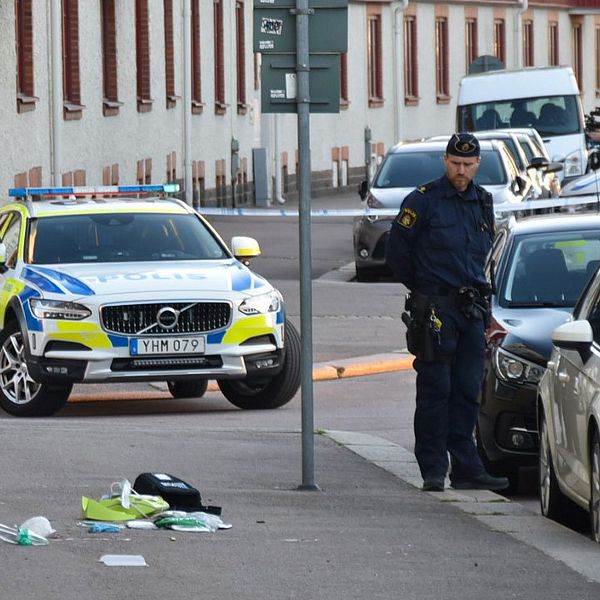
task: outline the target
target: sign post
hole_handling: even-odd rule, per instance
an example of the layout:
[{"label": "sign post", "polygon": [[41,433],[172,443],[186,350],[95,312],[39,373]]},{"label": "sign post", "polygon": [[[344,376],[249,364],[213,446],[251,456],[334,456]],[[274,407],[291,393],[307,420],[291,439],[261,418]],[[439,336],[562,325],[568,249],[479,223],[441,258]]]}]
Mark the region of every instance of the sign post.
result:
[{"label": "sign post", "polygon": [[301,323],[302,475],[302,483],[298,489],[319,490],[315,478],[314,455],[314,443],[312,315],[311,246],[311,205],[310,122],[310,112],[339,112],[340,72],[340,52],[347,52],[347,0],[254,0],[254,51],[263,53],[261,73],[261,103],[263,113],[297,113],[299,171],[297,175],[299,194],[300,313]]}]

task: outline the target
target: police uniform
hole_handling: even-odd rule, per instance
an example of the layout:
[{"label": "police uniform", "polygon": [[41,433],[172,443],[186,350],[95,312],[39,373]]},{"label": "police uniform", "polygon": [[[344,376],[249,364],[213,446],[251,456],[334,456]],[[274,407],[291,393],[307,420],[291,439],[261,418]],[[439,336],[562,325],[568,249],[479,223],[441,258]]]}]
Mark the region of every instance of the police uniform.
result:
[{"label": "police uniform", "polygon": [[[494,227],[492,195],[471,182],[464,192],[457,191],[445,175],[439,179],[421,186],[406,197],[392,225],[386,248],[386,262],[411,293],[412,302],[411,315],[420,320],[422,332],[434,320],[435,334],[433,354],[427,356],[417,353],[414,365],[417,375],[416,407],[414,420],[415,440],[415,453],[425,484],[434,480],[433,490],[443,489],[443,483],[448,467],[448,452],[452,463],[450,478],[454,488],[475,481],[487,488],[492,478],[486,474],[473,440],[473,433],[478,413],[478,400],[484,365],[484,313],[461,301],[461,294],[465,291],[483,298],[490,293],[484,272],[484,264],[493,241]],[[447,154],[469,157],[479,157],[479,143],[470,134],[455,134],[448,144]],[[428,329],[423,335],[433,335]]]}]

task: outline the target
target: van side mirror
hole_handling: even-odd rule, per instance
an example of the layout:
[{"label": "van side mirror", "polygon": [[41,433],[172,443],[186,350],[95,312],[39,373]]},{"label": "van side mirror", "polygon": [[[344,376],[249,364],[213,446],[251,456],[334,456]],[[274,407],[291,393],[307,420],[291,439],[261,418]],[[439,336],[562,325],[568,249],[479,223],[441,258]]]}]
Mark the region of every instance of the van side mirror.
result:
[{"label": "van side mirror", "polygon": [[363,202],[366,198],[368,190],[368,182],[367,180],[363,180],[359,185],[358,189],[358,193],[362,201],[363,199]]},{"label": "van side mirror", "polygon": [[541,169],[545,169],[548,165],[549,163],[544,157],[540,156],[536,156],[531,159],[530,163],[529,168]]},{"label": "van side mirror", "polygon": [[594,150],[590,152],[588,159],[588,164],[591,169],[595,171],[599,169],[600,167],[600,154],[598,150]]}]

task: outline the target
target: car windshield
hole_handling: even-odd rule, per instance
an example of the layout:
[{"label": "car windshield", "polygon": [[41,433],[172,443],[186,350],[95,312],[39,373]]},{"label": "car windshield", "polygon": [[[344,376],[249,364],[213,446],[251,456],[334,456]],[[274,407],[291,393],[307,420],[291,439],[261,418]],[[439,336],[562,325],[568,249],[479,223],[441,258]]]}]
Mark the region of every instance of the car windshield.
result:
[{"label": "car windshield", "polygon": [[557,307],[574,307],[583,288],[600,264],[600,231],[577,231],[575,232],[557,232],[519,236],[515,238],[504,272],[502,284],[499,291],[499,302],[501,306],[512,307],[536,307],[540,306]]},{"label": "car windshield", "polygon": [[542,137],[580,133],[581,127],[576,96],[560,96],[538,97],[493,101],[477,104],[468,105],[461,107],[459,117],[461,130],[472,131],[513,127],[534,127]]},{"label": "car windshield", "polygon": [[[443,157],[446,150],[440,150],[405,152],[389,154],[380,169],[373,186],[379,188],[413,188],[438,178],[445,172]],[[498,152],[494,150],[481,150],[481,163],[475,178],[475,182],[482,185],[501,185],[506,183],[507,175]]]},{"label": "car windshield", "polygon": [[35,264],[116,262],[145,261],[205,260],[228,258],[226,251],[200,219],[191,214],[140,213],[115,213],[107,214],[88,214],[47,217],[32,220],[29,234],[27,250],[27,262]]}]

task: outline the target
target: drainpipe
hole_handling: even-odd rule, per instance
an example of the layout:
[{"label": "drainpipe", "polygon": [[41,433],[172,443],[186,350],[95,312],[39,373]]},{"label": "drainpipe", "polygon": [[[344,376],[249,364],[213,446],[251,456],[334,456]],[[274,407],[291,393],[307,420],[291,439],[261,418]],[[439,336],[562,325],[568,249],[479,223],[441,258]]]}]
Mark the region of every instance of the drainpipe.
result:
[{"label": "drainpipe", "polygon": [[50,0],[51,68],[51,96],[52,100],[51,117],[51,145],[52,163],[51,186],[62,186],[61,174],[62,144],[63,100],[62,71],[62,29],[61,0]]},{"label": "drainpipe", "polygon": [[401,138],[401,119],[400,114],[403,103],[403,81],[404,73],[402,56],[403,56],[402,36],[403,30],[403,14],[409,4],[409,0],[401,0],[400,4],[394,11],[394,66],[395,88],[394,134],[394,143],[398,143]]},{"label": "drainpipe", "polygon": [[273,193],[275,201],[280,204],[284,204],[286,201],[282,194],[282,181],[281,162],[280,139],[280,124],[281,116],[277,113],[273,113],[274,159],[274,191]]},{"label": "drainpipe", "polygon": [[523,36],[522,19],[524,12],[528,10],[528,0],[519,0],[520,7],[516,14],[515,30],[516,42],[516,68],[523,68]]},{"label": "drainpipe", "polygon": [[191,94],[191,23],[190,2],[187,0],[183,0],[183,63],[184,79],[183,94],[183,124],[184,130],[183,134],[184,150],[184,171],[185,201],[189,206],[193,206],[192,171],[192,147],[191,116],[192,107]]}]

